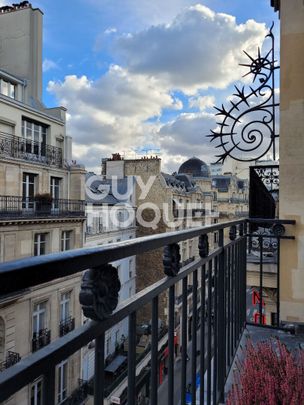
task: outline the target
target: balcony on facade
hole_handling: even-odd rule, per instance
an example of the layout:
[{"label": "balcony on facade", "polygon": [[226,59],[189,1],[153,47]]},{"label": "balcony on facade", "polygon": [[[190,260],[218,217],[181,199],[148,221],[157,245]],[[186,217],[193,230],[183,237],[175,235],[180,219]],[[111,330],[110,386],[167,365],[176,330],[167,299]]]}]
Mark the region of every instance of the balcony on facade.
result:
[{"label": "balcony on facade", "polygon": [[47,328],[39,330],[39,332],[35,332],[33,333],[32,342],[32,352],[35,352],[40,349],[50,344],[51,340],[51,331],[48,329]]},{"label": "balcony on facade", "polygon": [[8,351],[6,357],[6,359],[2,362],[0,364],[0,370],[1,372],[14,365],[18,363],[21,359],[21,358],[20,354],[12,351]]},{"label": "balcony on facade", "polygon": [[[48,255],[4,264],[0,270],[0,294],[7,294],[19,289],[28,288],[89,269],[84,274],[81,289],[80,300],[85,316],[92,319],[73,331],[50,343],[50,333],[46,329],[33,337],[33,351],[40,350],[10,368],[10,373],[3,371],[0,375],[0,401],[4,401],[16,392],[42,375],[44,379],[43,389],[47,404],[55,403],[54,381],[56,365],[94,341],[95,353],[95,380],[89,384],[89,393],[94,396],[95,403],[109,403],[115,384],[121,386],[120,403],[136,404],[143,377],[147,382],[147,395],[151,404],[164,403],[171,405],[186,404],[186,395],[200,396],[200,403],[217,404],[224,400],[225,384],[246,326],[255,321],[261,328],[266,321],[263,288],[258,300],[253,305],[247,294],[251,292],[246,283],[248,246],[252,221],[247,218],[220,224],[148,236],[121,243]],[[116,308],[120,286],[117,269],[109,264],[119,259],[163,248],[164,278],[134,295]],[[109,387],[105,375],[108,362],[105,355],[105,333],[124,318],[128,318],[129,332],[125,346],[126,368]],[[138,363],[137,313],[146,304],[151,305],[152,315],[149,341],[143,359]],[[274,232],[272,237],[280,244],[281,239],[295,239],[290,233],[295,220],[263,220],[263,224],[268,223]],[[197,238],[199,255],[191,261],[180,264],[179,243]],[[160,347],[159,326],[159,309],[160,297],[167,294],[167,328]],[[160,376],[160,365],[165,359],[167,374],[165,389],[159,390]],[[280,302],[278,298],[272,327],[283,327],[280,318]],[[218,233],[218,245],[213,251],[209,250],[209,244],[214,232]],[[180,350],[176,350],[176,328],[180,325]],[[181,298],[175,297],[176,285],[182,282]],[[180,319],[176,317],[176,299],[181,302]],[[138,368],[145,361],[143,368],[145,378]],[[176,375],[178,367],[181,371],[177,379]],[[198,379],[202,382],[199,389],[197,385]],[[253,224],[257,227],[258,220],[254,219]],[[284,226],[290,227],[286,235]],[[263,281],[263,270],[261,266],[261,278]],[[178,391],[173,387],[178,383]],[[190,383],[190,392],[186,392]],[[190,322],[187,315],[192,316]]]},{"label": "balcony on facade", "polygon": [[65,335],[73,330],[74,330],[75,326],[75,318],[69,317],[64,320],[60,322],[59,327],[59,335],[60,337]]},{"label": "balcony on facade", "polygon": [[0,131],[0,158],[11,158],[26,161],[32,163],[37,163],[62,168],[63,166],[63,153],[62,148],[55,146],[50,145],[44,142],[39,142],[35,140],[4,133]]},{"label": "balcony on facade", "polygon": [[83,217],[85,214],[85,202],[81,200],[59,199],[48,199],[37,197],[30,197],[26,198],[21,196],[0,196],[0,220],[22,219],[41,218],[71,217]]}]

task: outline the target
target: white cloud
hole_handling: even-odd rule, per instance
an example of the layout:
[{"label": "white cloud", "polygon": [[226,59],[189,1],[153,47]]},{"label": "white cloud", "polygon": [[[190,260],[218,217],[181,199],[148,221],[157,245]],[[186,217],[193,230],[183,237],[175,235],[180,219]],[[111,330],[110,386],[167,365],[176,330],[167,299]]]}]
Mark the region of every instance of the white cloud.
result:
[{"label": "white cloud", "polygon": [[[86,164],[91,167],[91,163],[97,160],[91,156],[98,154],[98,159],[108,153],[127,151],[146,143],[150,133],[161,124],[152,124],[146,121],[152,117],[160,117],[163,108],[178,110],[183,107],[181,102],[173,97],[167,90],[160,87],[155,79],[137,74],[131,74],[126,70],[118,66],[112,66],[108,72],[97,81],[90,81],[86,76],[78,77],[73,75],[65,77],[63,82],[49,82],[48,91],[55,94],[60,104],[67,106],[69,112],[67,125],[69,133],[77,145],[77,158],[83,158]],[[87,149],[89,144],[91,148]]]},{"label": "white cloud", "polygon": [[[220,103],[202,89],[209,87],[225,88],[233,81],[240,78],[244,72],[236,67],[242,60],[242,49],[252,52],[261,41],[265,34],[265,26],[251,20],[244,24],[238,25],[234,17],[217,13],[201,5],[196,5],[185,10],[169,23],[150,27],[143,31],[121,37],[116,42],[116,53],[126,65],[112,65],[107,72],[97,80],[91,80],[86,76],[67,75],[63,82],[49,82],[48,90],[55,95],[60,103],[68,108],[68,132],[74,139],[74,157],[85,164],[88,169],[99,171],[101,157],[108,156],[115,152],[128,153],[137,148],[150,143],[161,149],[165,171],[175,171],[180,163],[194,154],[208,162],[215,161],[214,156],[218,151],[206,136],[216,126],[214,115],[207,113],[207,109]],[[188,98],[190,108],[197,108],[200,112],[184,114],[182,101],[174,96],[175,90],[179,90],[192,97]],[[102,31],[100,46],[104,46],[103,38],[106,34]],[[166,114],[170,111],[170,122],[166,122]],[[130,6],[132,1],[126,0]]]},{"label": "white cloud", "polygon": [[101,22],[114,20],[119,21],[121,30],[129,29],[136,30],[141,29],[147,26],[170,22],[177,13],[178,13],[185,7],[195,4],[197,0],[146,0],[119,0],[111,1],[89,0],[83,0],[87,8],[88,3],[92,5],[97,11],[99,19]]},{"label": "white cloud", "polygon": [[245,24],[237,24],[235,17],[226,14],[216,13],[200,4],[184,9],[171,23],[151,27],[138,33],[125,35],[116,40],[116,53],[126,64],[131,71],[157,77],[172,88],[181,90],[189,94],[195,94],[198,89],[211,87],[224,88],[237,79],[242,75],[242,70],[237,65],[247,59],[241,50],[256,51],[256,47],[261,44],[266,32],[265,26],[249,19]]},{"label": "white cloud", "polygon": [[59,67],[57,63],[49,59],[44,59],[42,66],[43,72],[46,72],[53,69],[58,69]]},{"label": "white cloud", "polygon": [[118,30],[114,27],[110,27],[108,28],[103,32],[107,35],[112,34],[112,33],[116,33],[117,31]]},{"label": "white cloud", "polygon": [[213,107],[215,104],[215,97],[213,96],[207,95],[209,96],[199,96],[191,97],[189,100],[189,106],[192,107],[196,107],[203,111],[207,108]]}]

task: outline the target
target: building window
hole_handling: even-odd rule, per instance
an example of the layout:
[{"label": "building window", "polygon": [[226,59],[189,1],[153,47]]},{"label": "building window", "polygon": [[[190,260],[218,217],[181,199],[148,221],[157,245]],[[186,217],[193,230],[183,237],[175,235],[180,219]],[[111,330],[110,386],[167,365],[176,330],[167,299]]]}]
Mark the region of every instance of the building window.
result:
[{"label": "building window", "polygon": [[47,234],[45,233],[41,233],[43,234],[35,234],[34,241],[34,256],[38,256],[46,254],[46,250]]},{"label": "building window", "polygon": [[106,340],[106,355],[107,357],[110,353],[111,340],[111,336],[109,336]]},{"label": "building window", "polygon": [[119,343],[119,332],[121,331],[117,330],[115,333],[115,345],[116,347]]},{"label": "building window", "polygon": [[7,81],[3,79],[0,79],[0,93],[8,97],[15,99],[16,95],[16,86],[14,83]]},{"label": "building window", "polygon": [[132,269],[133,271],[133,261],[131,258],[129,261],[129,278],[132,278],[133,274]]},{"label": "building window", "polygon": [[61,240],[61,251],[71,250],[71,241],[72,231],[62,231]]},{"label": "building window", "polygon": [[68,292],[61,294],[60,307],[60,321],[64,321],[67,320],[70,316],[70,308],[71,296],[71,292]]},{"label": "building window", "polygon": [[38,380],[32,384],[31,389],[31,405],[42,405],[42,396],[43,390],[42,392],[43,386],[43,384],[42,379],[40,379]]},{"label": "building window", "polygon": [[57,398],[58,400],[58,404],[62,403],[67,397],[67,366],[68,368],[67,360],[61,362],[58,366],[58,394]]},{"label": "building window", "polygon": [[50,182],[50,193],[53,201],[52,202],[52,209],[59,209],[60,188],[60,185],[61,179],[56,177],[51,177]]},{"label": "building window", "polygon": [[34,305],[33,314],[33,333],[39,334],[39,330],[40,331],[46,328],[46,323],[47,307],[47,303],[46,301],[44,302],[37,303]]},{"label": "building window", "polygon": [[132,297],[132,287],[129,287],[129,298]]},{"label": "building window", "polygon": [[35,186],[35,180],[37,175],[30,173],[23,173],[22,192],[22,208],[25,209],[33,209],[34,207]]},{"label": "building window", "polygon": [[45,156],[46,152],[45,143],[46,145],[46,137],[47,127],[41,124],[24,119],[22,121],[22,136],[25,140],[25,152],[41,156]]}]

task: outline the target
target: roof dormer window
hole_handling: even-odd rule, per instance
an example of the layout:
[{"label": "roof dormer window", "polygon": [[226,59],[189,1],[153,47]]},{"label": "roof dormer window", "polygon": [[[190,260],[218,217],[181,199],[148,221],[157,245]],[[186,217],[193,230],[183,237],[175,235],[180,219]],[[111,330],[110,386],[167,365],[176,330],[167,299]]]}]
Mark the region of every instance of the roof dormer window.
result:
[{"label": "roof dormer window", "polygon": [[16,84],[2,78],[0,80],[0,93],[8,97],[15,99],[16,97]]}]

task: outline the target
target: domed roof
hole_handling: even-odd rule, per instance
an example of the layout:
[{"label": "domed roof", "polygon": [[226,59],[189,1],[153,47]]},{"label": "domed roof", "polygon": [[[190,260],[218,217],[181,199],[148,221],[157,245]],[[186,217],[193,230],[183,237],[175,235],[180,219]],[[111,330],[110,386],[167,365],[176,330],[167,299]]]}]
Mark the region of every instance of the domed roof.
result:
[{"label": "domed roof", "polygon": [[193,176],[194,177],[209,177],[210,175],[209,169],[207,164],[198,158],[194,157],[192,157],[181,165],[178,171],[179,174],[189,174]]}]

